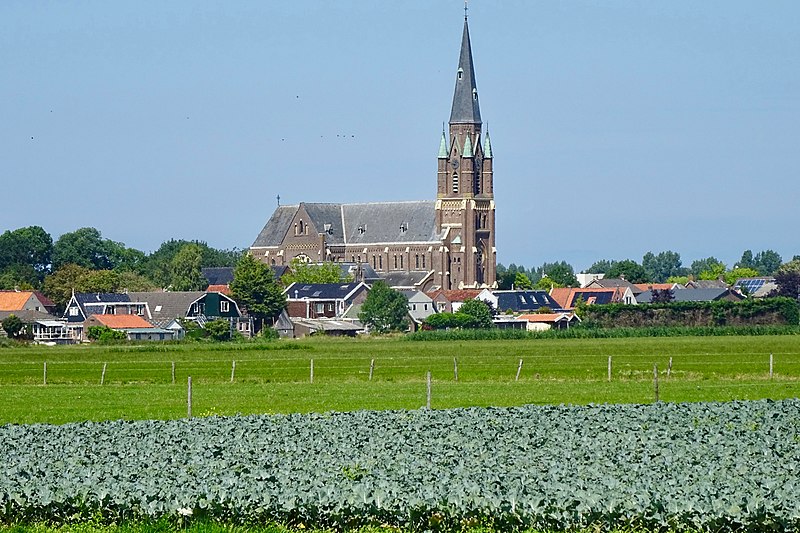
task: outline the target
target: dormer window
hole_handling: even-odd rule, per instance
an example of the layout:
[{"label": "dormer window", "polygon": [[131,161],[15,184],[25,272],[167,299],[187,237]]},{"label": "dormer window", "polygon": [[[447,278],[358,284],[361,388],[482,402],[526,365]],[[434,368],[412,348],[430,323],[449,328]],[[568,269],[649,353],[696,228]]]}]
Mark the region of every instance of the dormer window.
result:
[{"label": "dormer window", "polygon": [[358,228],[358,232],[363,235],[366,231],[366,225],[359,225]]},{"label": "dormer window", "polygon": [[324,224],[324,230],[328,235],[332,235],[333,233],[332,224]]},{"label": "dormer window", "polygon": [[477,89],[473,88],[472,94],[473,96],[473,100],[477,100]]},{"label": "dormer window", "polygon": [[462,80],[463,74],[463,69],[459,68],[457,72],[457,78],[458,80]]},{"label": "dormer window", "polygon": [[408,223],[405,222],[401,224],[399,228],[401,233],[405,233],[408,229]]}]

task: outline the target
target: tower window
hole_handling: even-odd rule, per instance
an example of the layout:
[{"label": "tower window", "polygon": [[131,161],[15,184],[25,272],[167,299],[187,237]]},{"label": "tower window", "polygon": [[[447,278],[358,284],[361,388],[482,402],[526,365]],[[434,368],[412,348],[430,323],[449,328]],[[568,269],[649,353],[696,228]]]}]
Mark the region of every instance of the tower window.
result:
[{"label": "tower window", "polygon": [[452,183],[452,187],[453,193],[458,193],[459,191],[459,179],[458,174],[453,174]]},{"label": "tower window", "polygon": [[305,226],[303,221],[301,220],[299,223],[299,233],[301,234],[305,234]]}]

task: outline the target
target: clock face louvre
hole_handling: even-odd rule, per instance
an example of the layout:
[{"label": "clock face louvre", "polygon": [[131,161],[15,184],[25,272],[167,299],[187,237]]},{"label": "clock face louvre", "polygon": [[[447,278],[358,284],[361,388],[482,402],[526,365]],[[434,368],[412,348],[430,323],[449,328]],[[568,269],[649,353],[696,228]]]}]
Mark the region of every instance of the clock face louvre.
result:
[{"label": "clock face louvre", "polygon": [[450,163],[453,169],[457,169],[459,166],[459,162],[457,159],[453,159]]}]

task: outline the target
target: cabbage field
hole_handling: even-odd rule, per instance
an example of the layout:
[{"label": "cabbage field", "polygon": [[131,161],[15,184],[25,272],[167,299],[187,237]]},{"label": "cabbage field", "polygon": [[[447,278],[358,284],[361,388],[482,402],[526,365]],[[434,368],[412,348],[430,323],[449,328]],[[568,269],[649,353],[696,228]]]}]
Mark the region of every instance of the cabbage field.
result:
[{"label": "cabbage field", "polygon": [[227,522],[274,521],[299,527],[345,528],[379,523],[417,530],[442,530],[484,525],[500,530],[525,529],[620,528],[791,531],[800,527],[800,400],[632,405],[553,406],[246,416],[154,421],[85,422],[62,425],[7,425],[0,427],[0,522],[54,521],[101,516],[116,520],[173,517],[178,523],[201,518]]}]

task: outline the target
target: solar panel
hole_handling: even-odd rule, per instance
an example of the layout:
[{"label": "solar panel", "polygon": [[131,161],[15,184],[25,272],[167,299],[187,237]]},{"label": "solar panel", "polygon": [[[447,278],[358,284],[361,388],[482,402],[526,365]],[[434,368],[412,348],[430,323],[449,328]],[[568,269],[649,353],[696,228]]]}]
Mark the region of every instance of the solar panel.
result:
[{"label": "solar panel", "polygon": [[741,290],[749,294],[753,294],[762,287],[767,280],[764,278],[741,278],[735,283],[734,288]]}]

